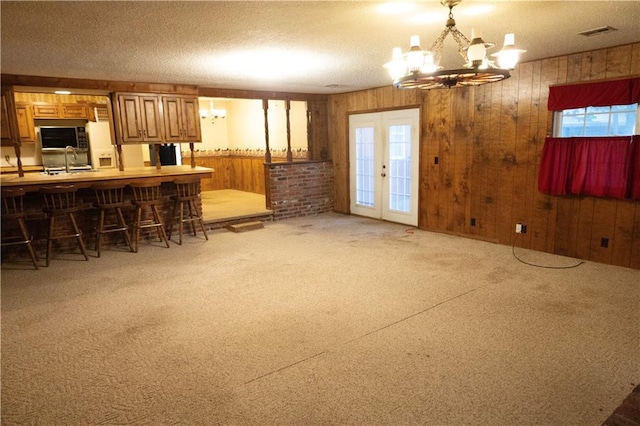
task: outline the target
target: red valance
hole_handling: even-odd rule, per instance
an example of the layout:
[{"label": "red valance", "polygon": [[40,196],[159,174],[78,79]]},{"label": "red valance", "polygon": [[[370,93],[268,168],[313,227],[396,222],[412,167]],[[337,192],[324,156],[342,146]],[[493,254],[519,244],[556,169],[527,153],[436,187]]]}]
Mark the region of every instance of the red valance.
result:
[{"label": "red valance", "polygon": [[550,87],[548,102],[548,110],[555,111],[593,106],[626,105],[636,103],[640,103],[640,78],[587,83],[563,85]]},{"label": "red valance", "polygon": [[622,137],[588,137],[556,138],[548,137],[543,148],[538,179],[538,187],[540,192],[556,195],[576,194],[624,199],[640,200],[640,140],[640,136],[626,136]]}]

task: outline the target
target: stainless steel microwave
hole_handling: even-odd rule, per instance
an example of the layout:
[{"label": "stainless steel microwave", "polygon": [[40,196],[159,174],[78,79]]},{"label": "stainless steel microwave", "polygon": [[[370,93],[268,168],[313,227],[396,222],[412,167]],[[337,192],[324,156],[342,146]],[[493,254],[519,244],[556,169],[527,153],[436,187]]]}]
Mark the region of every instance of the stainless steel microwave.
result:
[{"label": "stainless steel microwave", "polygon": [[88,150],[88,141],[85,127],[55,126],[42,126],[40,129],[40,135],[43,150],[50,149],[63,149],[67,147],[71,147],[80,151],[84,151]]}]

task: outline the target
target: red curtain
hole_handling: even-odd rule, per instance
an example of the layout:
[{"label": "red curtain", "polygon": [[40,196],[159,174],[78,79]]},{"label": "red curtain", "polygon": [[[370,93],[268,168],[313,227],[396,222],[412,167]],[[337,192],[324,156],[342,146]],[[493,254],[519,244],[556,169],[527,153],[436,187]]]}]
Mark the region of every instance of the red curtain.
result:
[{"label": "red curtain", "polygon": [[632,151],[632,156],[630,169],[629,190],[630,198],[634,200],[640,200],[640,138],[636,136],[633,144]]},{"label": "red curtain", "polygon": [[548,102],[548,110],[555,111],[593,106],[626,105],[636,103],[640,103],[640,78],[588,83],[561,85],[550,87]]},{"label": "red curtain", "polygon": [[631,137],[624,137],[597,137],[547,138],[544,145],[541,159],[538,186],[540,192],[556,195],[578,194],[622,199],[629,198],[640,201],[640,149],[637,145],[639,136]]},{"label": "red curtain", "polygon": [[570,193],[570,188],[573,153],[573,145],[570,138],[554,138],[548,137],[543,147],[540,166],[538,182],[539,192],[548,193],[555,195],[565,195]]}]

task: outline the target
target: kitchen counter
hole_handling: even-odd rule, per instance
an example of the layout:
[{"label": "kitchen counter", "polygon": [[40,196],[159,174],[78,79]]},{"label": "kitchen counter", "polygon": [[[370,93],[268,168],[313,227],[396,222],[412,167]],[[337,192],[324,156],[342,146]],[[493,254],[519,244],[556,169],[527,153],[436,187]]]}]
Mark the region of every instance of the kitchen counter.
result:
[{"label": "kitchen counter", "polygon": [[[3,174],[17,174],[18,172],[18,167],[16,166],[2,166],[0,169],[0,173]],[[44,170],[42,165],[30,165],[28,166],[23,166],[23,171],[26,173],[36,172],[40,172]]]},{"label": "kitchen counter", "polygon": [[[172,184],[178,177],[189,176],[197,176],[201,179],[211,177],[214,169],[200,166],[193,168],[187,165],[181,166],[163,166],[160,170],[155,167],[134,167],[121,171],[117,169],[106,169],[95,171],[86,171],[67,174],[49,175],[41,173],[26,173],[22,178],[15,174],[6,174],[0,175],[0,182],[3,187],[22,187],[26,192],[23,201],[29,228],[37,248],[41,252],[45,250],[49,224],[43,212],[44,199],[39,192],[42,187],[68,184],[72,184],[78,189],[76,199],[81,210],[76,217],[77,223],[84,235],[85,243],[89,246],[95,245],[95,230],[98,212],[93,206],[96,200],[94,192],[91,188],[95,183],[114,181],[127,185],[133,182],[148,179],[159,179],[161,183],[161,195],[158,208],[166,224],[172,221],[174,201],[172,197],[177,194],[176,185]],[[134,212],[133,205],[129,203],[133,196],[132,191],[128,189],[124,191],[124,202],[130,206],[123,208],[126,223],[132,224],[134,220],[133,216]],[[61,247],[71,248],[76,243],[74,239],[65,239],[60,241]],[[119,242],[119,238],[106,237],[105,243],[109,244]],[[143,232],[148,238],[153,233],[150,229]]]},{"label": "kitchen counter", "polygon": [[0,175],[0,184],[4,187],[23,187],[27,192],[38,191],[40,187],[63,184],[73,184],[80,188],[88,188],[94,183],[102,181],[119,180],[132,181],[147,178],[159,178],[164,182],[169,182],[174,180],[177,176],[194,175],[199,175],[203,178],[210,177],[214,170],[210,168],[200,166],[193,168],[187,165],[179,166],[164,166],[160,169],[153,167],[144,167],[128,168],[123,171],[116,169],[108,169],[93,171],[79,172],[67,174],[48,175],[43,173],[28,173],[21,177],[16,174],[4,174]]}]

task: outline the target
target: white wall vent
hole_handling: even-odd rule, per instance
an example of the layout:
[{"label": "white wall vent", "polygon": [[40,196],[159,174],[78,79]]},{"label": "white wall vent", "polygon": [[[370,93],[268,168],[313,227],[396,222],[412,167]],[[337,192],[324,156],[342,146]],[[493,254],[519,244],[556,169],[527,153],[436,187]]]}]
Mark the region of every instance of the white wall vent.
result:
[{"label": "white wall vent", "polygon": [[600,27],[588,30],[583,31],[578,33],[578,35],[583,35],[581,36],[589,37],[603,34],[615,31],[617,31],[617,29],[609,26],[602,26],[604,27]]}]

